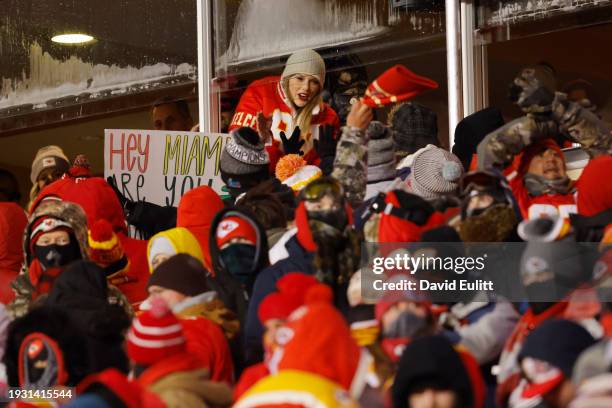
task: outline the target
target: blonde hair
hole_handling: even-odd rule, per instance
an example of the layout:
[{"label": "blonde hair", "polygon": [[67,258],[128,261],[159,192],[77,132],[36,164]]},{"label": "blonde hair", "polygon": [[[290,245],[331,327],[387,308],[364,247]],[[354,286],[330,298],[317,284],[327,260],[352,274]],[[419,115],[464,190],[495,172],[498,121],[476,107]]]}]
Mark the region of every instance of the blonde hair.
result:
[{"label": "blonde hair", "polygon": [[282,82],[282,87],[287,99],[298,113],[297,119],[294,127],[299,126],[302,135],[307,135],[310,131],[312,116],[312,112],[316,106],[320,106],[323,102],[322,98],[323,84],[320,83],[319,91],[305,106],[300,108],[296,106],[291,97],[288,85],[290,79],[294,75],[284,78]]}]

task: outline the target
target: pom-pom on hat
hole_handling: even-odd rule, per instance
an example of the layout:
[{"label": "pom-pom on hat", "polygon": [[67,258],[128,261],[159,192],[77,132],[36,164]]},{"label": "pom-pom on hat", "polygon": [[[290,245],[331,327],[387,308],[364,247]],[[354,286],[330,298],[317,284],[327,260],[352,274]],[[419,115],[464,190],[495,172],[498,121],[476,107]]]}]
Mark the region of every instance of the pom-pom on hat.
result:
[{"label": "pom-pom on hat", "polygon": [[264,298],[258,309],[258,317],[262,323],[268,320],[276,318],[286,320],[294,310],[306,303],[306,295],[311,288],[319,284],[317,280],[313,276],[298,272],[290,272],[278,280],[276,285],[279,292],[274,292]]},{"label": "pom-pom on hat", "polygon": [[185,351],[186,347],[186,342],[181,324],[177,318],[172,313],[165,302],[160,298],[156,298],[152,300],[151,309],[146,311],[134,320],[127,336],[127,352],[130,359],[140,365],[149,366],[165,358]]},{"label": "pom-pom on hat", "polygon": [[277,179],[283,182],[288,178],[294,175],[297,171],[306,166],[307,162],[300,156],[296,154],[289,154],[280,158],[276,166],[275,173]]},{"label": "pom-pom on hat", "polygon": [[393,103],[401,102],[415,97],[430,89],[437,89],[438,85],[434,80],[417,75],[402,65],[396,65],[382,74],[368,86],[364,99],[364,103],[370,107],[374,108],[379,107]]},{"label": "pom-pom on hat", "polygon": [[114,232],[111,225],[107,220],[99,219],[91,226],[88,232],[88,242],[90,259],[94,262],[103,267],[110,265],[122,259],[125,254],[124,250],[117,236]]},{"label": "pom-pom on hat", "polygon": [[414,154],[411,173],[408,180],[409,184],[409,190],[413,193],[427,200],[435,199],[443,195],[455,193],[459,187],[459,183],[464,171],[461,162],[456,156],[444,149],[432,145],[428,145]]}]

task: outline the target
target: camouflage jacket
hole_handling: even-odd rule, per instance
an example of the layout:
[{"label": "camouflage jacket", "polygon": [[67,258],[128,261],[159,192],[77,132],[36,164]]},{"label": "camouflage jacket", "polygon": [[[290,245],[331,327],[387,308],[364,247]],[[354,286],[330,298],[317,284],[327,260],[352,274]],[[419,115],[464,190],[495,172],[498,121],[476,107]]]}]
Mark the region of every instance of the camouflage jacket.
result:
[{"label": "camouflage jacket", "polygon": [[559,134],[563,135],[569,140],[581,144],[590,156],[612,152],[612,135],[608,126],[594,114],[577,103],[569,101],[566,94],[557,92],[552,104],[552,112],[535,114],[531,113],[510,122],[502,127],[487,135],[478,146],[478,168],[485,168],[496,166],[505,167],[511,162],[513,157],[526,147],[542,139],[555,137]]},{"label": "camouflage jacket", "polygon": [[357,128],[353,128],[346,126],[342,128],[342,133],[337,148],[333,171],[331,175],[339,181],[343,187],[345,193],[345,197],[350,205],[355,208],[363,202],[366,193],[367,177],[367,137],[365,131]]}]

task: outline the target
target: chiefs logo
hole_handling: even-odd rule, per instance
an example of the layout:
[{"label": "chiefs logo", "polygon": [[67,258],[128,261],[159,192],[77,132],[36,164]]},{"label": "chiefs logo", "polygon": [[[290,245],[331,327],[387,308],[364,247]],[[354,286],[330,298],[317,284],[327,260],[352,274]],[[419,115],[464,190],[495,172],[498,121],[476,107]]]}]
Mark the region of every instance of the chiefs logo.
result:
[{"label": "chiefs logo", "polygon": [[38,339],[36,339],[31,342],[28,346],[27,350],[27,354],[30,359],[33,359],[38,356],[43,349],[43,344],[42,340]]},{"label": "chiefs logo", "polygon": [[222,239],[226,237],[229,234],[238,228],[239,224],[236,222],[232,220],[225,220],[220,223],[218,228],[217,229],[217,238]]}]

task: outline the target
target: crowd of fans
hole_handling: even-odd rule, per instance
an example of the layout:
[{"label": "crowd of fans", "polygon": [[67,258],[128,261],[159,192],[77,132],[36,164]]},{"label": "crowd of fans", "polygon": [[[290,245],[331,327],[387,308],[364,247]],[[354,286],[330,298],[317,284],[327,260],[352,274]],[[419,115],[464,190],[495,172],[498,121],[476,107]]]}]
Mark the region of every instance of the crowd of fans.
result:
[{"label": "crowd of fans", "polygon": [[[506,124],[498,108],[486,108],[459,122],[452,153],[438,146],[436,113],[409,100],[439,85],[399,65],[391,68],[367,86],[361,71],[334,73],[334,95],[325,90],[326,64],[316,52],[304,49],[291,55],[280,77],[267,77],[251,83],[241,97],[229,126],[231,138],[222,152],[219,168],[229,196],[223,199],[207,185],[186,192],[176,209],[127,199],[110,180],[94,177],[84,156],[69,160],[59,146],[43,146],[35,156],[31,173],[32,190],[26,211],[18,206],[17,182],[7,173],[0,173],[0,353],[3,357],[1,387],[42,388],[75,392],[39,400],[13,398],[8,406],[127,407],[404,407],[409,408],[558,407],[587,408],[612,407],[612,227],[612,134],[589,104],[557,91],[552,68],[542,64],[524,68],[511,83],[510,98],[525,114]],[[488,257],[500,282],[519,290],[520,299],[482,291],[443,293],[403,290],[373,294],[365,289],[368,274],[362,263],[367,242],[459,256],[476,243],[496,243]],[[155,129],[190,130],[193,125],[187,105],[164,99],[154,106]],[[576,179],[570,178],[562,148],[578,144],[589,155],[589,162]],[[377,108],[391,107],[386,123],[374,120]],[[384,275],[388,282],[411,278],[409,272]],[[513,255],[506,243],[522,243],[522,253]],[[129,227],[138,229],[146,239],[130,237]]]}]

